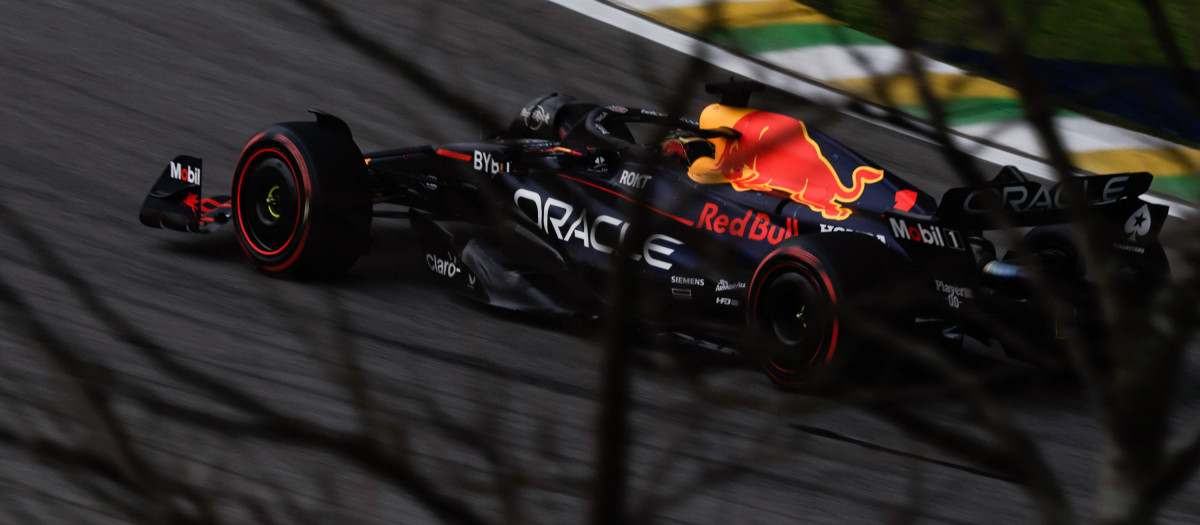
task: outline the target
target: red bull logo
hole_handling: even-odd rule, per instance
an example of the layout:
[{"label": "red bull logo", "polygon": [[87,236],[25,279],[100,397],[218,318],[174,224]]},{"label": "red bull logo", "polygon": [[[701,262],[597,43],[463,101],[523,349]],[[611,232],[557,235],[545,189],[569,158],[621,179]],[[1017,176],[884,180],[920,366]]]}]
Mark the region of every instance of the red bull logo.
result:
[{"label": "red bull logo", "polygon": [[700,121],[702,127],[711,129],[729,125],[743,136],[738,139],[710,138],[716,148],[716,159],[705,157],[696,160],[689,169],[690,177],[700,183],[730,183],[738,192],[751,190],[780,193],[831,220],[845,220],[852,212],[842,205],[858,200],[868,184],[880,181],[885,174],[879,169],[861,165],[853,171],[850,185],[846,186],[810,135],[804,123],[786,116],[750,109],[711,105],[702,113]]}]

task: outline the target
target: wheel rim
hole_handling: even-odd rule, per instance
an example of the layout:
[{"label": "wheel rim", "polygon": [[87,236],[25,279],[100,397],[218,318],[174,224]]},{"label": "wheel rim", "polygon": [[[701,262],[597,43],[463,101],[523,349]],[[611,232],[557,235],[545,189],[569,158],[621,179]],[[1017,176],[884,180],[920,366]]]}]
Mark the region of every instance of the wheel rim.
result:
[{"label": "wheel rim", "polygon": [[295,175],[286,160],[274,150],[264,150],[251,160],[242,181],[237,203],[239,214],[247,239],[257,250],[265,255],[278,253],[288,246],[294,236],[300,213],[299,196]]},{"label": "wheel rim", "polygon": [[281,213],[279,209],[280,204],[279,200],[280,186],[276,185],[269,189],[265,202],[267,211],[273,220],[277,220],[281,218]]},{"label": "wheel rim", "polygon": [[760,325],[765,336],[769,337],[767,360],[770,365],[781,372],[796,373],[808,367],[817,359],[827,339],[827,306],[822,303],[820,291],[811,278],[799,272],[789,271],[771,281],[764,293],[760,314]]}]

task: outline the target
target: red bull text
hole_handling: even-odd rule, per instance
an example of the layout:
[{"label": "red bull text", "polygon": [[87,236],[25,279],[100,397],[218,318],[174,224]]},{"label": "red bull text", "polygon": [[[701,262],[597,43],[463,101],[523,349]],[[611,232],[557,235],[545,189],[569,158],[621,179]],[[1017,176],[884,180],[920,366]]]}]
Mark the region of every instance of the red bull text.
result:
[{"label": "red bull text", "polygon": [[787,218],[784,226],[773,224],[767,214],[750,210],[746,211],[745,216],[735,217],[721,212],[718,205],[706,202],[696,223],[696,227],[702,229],[718,233],[760,241],[765,240],[771,244],[777,244],[788,238],[799,234],[797,220],[792,218]]}]

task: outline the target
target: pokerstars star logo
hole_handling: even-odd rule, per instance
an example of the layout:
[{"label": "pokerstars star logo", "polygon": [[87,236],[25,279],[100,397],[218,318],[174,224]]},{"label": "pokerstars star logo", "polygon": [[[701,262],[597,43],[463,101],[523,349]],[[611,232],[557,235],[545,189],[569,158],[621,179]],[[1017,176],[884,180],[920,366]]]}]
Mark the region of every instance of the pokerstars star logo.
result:
[{"label": "pokerstars star logo", "polygon": [[1130,235],[1128,240],[1132,241],[1137,239],[1137,237],[1148,235],[1152,222],[1148,205],[1144,205],[1134,212],[1127,220],[1124,227],[1125,233]]}]

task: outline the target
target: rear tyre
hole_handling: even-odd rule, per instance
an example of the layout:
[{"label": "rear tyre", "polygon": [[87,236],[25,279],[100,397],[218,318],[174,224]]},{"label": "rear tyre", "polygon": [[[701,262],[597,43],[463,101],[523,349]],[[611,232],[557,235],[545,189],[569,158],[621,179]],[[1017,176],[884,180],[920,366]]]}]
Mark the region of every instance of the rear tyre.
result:
[{"label": "rear tyre", "polygon": [[805,236],[789,241],[767,256],[756,271],[749,296],[748,322],[750,335],[748,352],[756,358],[770,379],[778,386],[791,390],[809,388],[824,379],[842,378],[868,361],[877,362],[882,353],[871,352],[899,326],[901,317],[888,303],[911,298],[902,296],[896,287],[905,284],[902,278],[905,262],[902,256],[872,238],[856,233]]},{"label": "rear tyre", "polygon": [[[1006,258],[1018,258],[1023,265],[1037,265],[1052,282],[1077,283],[1094,277],[1086,266],[1082,243],[1066,224],[1036,226],[1024,236],[1017,251]],[[1115,250],[1109,258],[1115,265],[1115,283],[1135,291],[1152,289],[1170,275],[1169,265],[1163,247],[1156,242],[1141,246],[1142,251],[1134,253]]]},{"label": "rear tyre", "polygon": [[1037,266],[1051,282],[1064,283],[1074,283],[1084,280],[1088,272],[1079,240],[1067,225],[1056,224],[1035,227],[1028,232],[1021,241],[1020,252],[1027,260],[1023,263],[1028,266]]},{"label": "rear tyre", "polygon": [[344,271],[365,251],[368,245],[372,205],[362,153],[345,130],[313,122],[293,122],[270,126],[250,140],[238,160],[232,184],[233,217],[240,245],[253,263],[265,272],[295,278],[321,278]]},{"label": "rear tyre", "polygon": [[[1101,290],[1116,294],[1119,317],[1128,320],[1118,329],[1129,330],[1133,319],[1141,319],[1153,296],[1165,283],[1170,273],[1164,249],[1157,243],[1146,243],[1137,254],[1116,250],[1104,254],[1103,263],[1111,265],[1108,272],[1087,267],[1083,244],[1067,224],[1036,226],[1026,234],[1017,248],[1005,257],[1022,265],[1037,268],[1044,278],[1028,290],[1024,299],[1030,304],[1023,317],[1014,317],[1009,324],[1022,328],[1026,351],[1004,349],[1009,357],[1033,362],[1051,369],[1066,369],[1071,365],[1064,351],[1069,337],[1090,353],[1086,356],[1097,370],[1110,370],[1111,358],[1106,352],[1109,335],[1115,328],[1105,321],[1099,308],[1102,298],[1096,295]],[[1039,294],[1052,294],[1064,308],[1050,312],[1046,307],[1049,301],[1039,301]],[[1030,349],[1039,351],[1036,355],[1026,355]]]}]

